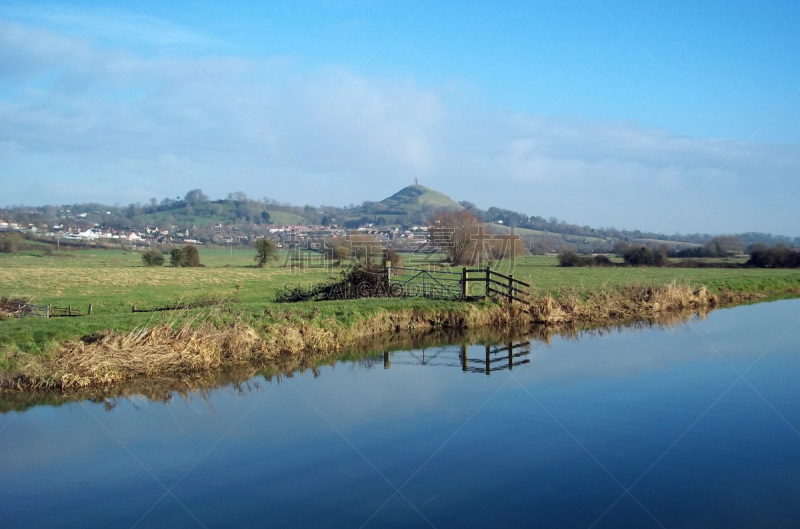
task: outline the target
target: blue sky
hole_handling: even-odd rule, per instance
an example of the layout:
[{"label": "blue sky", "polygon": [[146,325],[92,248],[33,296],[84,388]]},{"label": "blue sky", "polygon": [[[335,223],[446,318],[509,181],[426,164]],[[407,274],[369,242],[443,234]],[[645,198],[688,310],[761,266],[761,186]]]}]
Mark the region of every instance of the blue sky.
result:
[{"label": "blue sky", "polygon": [[125,203],[180,195],[198,186],[214,197],[242,189],[249,195],[299,203],[342,205],[383,198],[417,178],[455,198],[583,224],[676,232],[726,232],[761,231],[800,236],[797,210],[800,205],[800,71],[798,67],[800,4],[789,2],[681,2],[677,1],[473,2],[426,1],[194,2],[5,2],[0,7],[0,177],[2,204],[64,203],[88,200]]}]

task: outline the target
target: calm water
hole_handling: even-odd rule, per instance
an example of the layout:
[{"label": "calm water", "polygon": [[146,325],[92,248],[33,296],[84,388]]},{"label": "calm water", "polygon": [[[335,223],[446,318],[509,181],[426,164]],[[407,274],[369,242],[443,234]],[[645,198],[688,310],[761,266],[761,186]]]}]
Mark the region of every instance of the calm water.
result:
[{"label": "calm water", "polygon": [[669,329],[627,330],[573,339],[555,337],[550,345],[537,341],[513,349],[511,371],[507,352],[490,352],[492,372],[485,374],[485,346],[468,346],[466,367],[458,345],[395,353],[355,363],[342,363],[278,381],[254,379],[240,388],[229,387],[164,403],[138,398],[123,400],[114,408],[87,401],[55,407],[41,406],[0,416],[0,527],[454,527],[698,527],[799,527],[800,519],[800,299],[712,312],[707,319]]}]

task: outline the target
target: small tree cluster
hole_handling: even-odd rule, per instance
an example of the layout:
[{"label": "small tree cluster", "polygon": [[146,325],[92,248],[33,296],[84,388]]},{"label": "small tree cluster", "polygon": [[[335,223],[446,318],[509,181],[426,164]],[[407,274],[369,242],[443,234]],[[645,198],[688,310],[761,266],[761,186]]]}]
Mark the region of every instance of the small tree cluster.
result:
[{"label": "small tree cluster", "polygon": [[153,249],[145,251],[142,255],[142,260],[145,266],[155,267],[156,266],[162,266],[164,262],[164,257],[160,251]]},{"label": "small tree cluster", "polygon": [[196,247],[192,245],[187,245],[182,248],[176,248],[171,251],[170,256],[170,264],[174,267],[199,267],[203,265],[200,262],[199,254]]}]

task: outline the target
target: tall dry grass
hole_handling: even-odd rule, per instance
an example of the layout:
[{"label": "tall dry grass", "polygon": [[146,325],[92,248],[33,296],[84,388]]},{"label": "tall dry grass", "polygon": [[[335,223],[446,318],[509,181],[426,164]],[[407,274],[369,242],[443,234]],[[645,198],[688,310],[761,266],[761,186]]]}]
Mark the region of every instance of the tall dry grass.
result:
[{"label": "tall dry grass", "polygon": [[587,324],[604,324],[617,322],[681,320],[694,313],[703,314],[724,302],[734,301],[729,296],[721,300],[704,287],[695,288],[685,284],[674,283],[658,287],[635,285],[618,288],[603,288],[586,294],[573,290],[530,298],[530,306],[519,304],[464,305],[458,310],[437,309],[425,310],[414,309],[386,312],[367,319],[350,328],[343,328],[333,317],[316,326],[302,319],[269,324],[240,317],[226,323],[218,323],[213,309],[205,319],[178,324],[179,314],[174,320],[150,327],[140,327],[126,334],[107,332],[94,335],[81,341],[68,342],[49,355],[17,355],[9,359],[13,368],[0,379],[0,388],[16,390],[41,388],[70,389],[107,386],[136,379],[170,378],[180,380],[215,371],[269,365],[289,371],[312,364],[314,360],[354,348],[370,338],[433,330],[519,327],[539,333],[543,337],[554,330],[565,332]]},{"label": "tall dry grass", "polygon": [[703,286],[699,287],[674,282],[667,285],[656,286],[642,285],[631,285],[615,288],[604,287],[584,295],[575,289],[564,290],[556,294],[529,299],[531,306],[529,312],[532,321],[545,324],[628,321],[639,319],[651,319],[666,313],[690,311],[715,307],[719,302],[718,297],[710,292]]}]

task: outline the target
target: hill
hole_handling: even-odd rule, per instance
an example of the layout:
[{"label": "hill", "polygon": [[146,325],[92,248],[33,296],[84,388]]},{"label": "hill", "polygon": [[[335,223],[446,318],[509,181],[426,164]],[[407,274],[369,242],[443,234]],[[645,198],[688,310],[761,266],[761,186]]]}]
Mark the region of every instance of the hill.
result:
[{"label": "hill", "polygon": [[[325,206],[296,206],[271,199],[251,200],[242,192],[230,193],[226,199],[211,200],[199,189],[192,190],[182,199],[164,198],[159,204],[154,197],[149,204],[133,203],[126,206],[86,203],[67,206],[43,206],[34,208],[23,206],[0,208],[0,219],[8,219],[7,223],[0,221],[0,230],[34,228],[40,231],[63,229],[82,231],[92,227],[125,230],[153,227],[172,232],[189,230],[192,238],[210,241],[224,230],[212,227],[221,223],[226,234],[254,235],[265,232],[262,225],[305,224],[311,226],[331,226],[348,229],[388,227],[406,229],[427,224],[437,210],[468,210],[495,232],[502,233],[511,227],[541,254],[568,247],[587,252],[609,252],[617,242],[641,243],[654,247],[666,246],[680,250],[700,247],[713,237],[707,234],[670,235],[632,230],[574,225],[551,217],[547,219],[497,207],[484,210],[466,201],[458,203],[443,193],[421,185],[411,185],[378,202],[366,201],[362,205],[345,207]],[[800,239],[761,233],[738,234],[744,248],[753,243],[782,244],[792,247],[800,246]]]},{"label": "hill", "polygon": [[460,210],[465,208],[445,194],[421,185],[414,185],[403,188],[393,195],[379,202],[395,214],[405,214],[427,210]]}]

